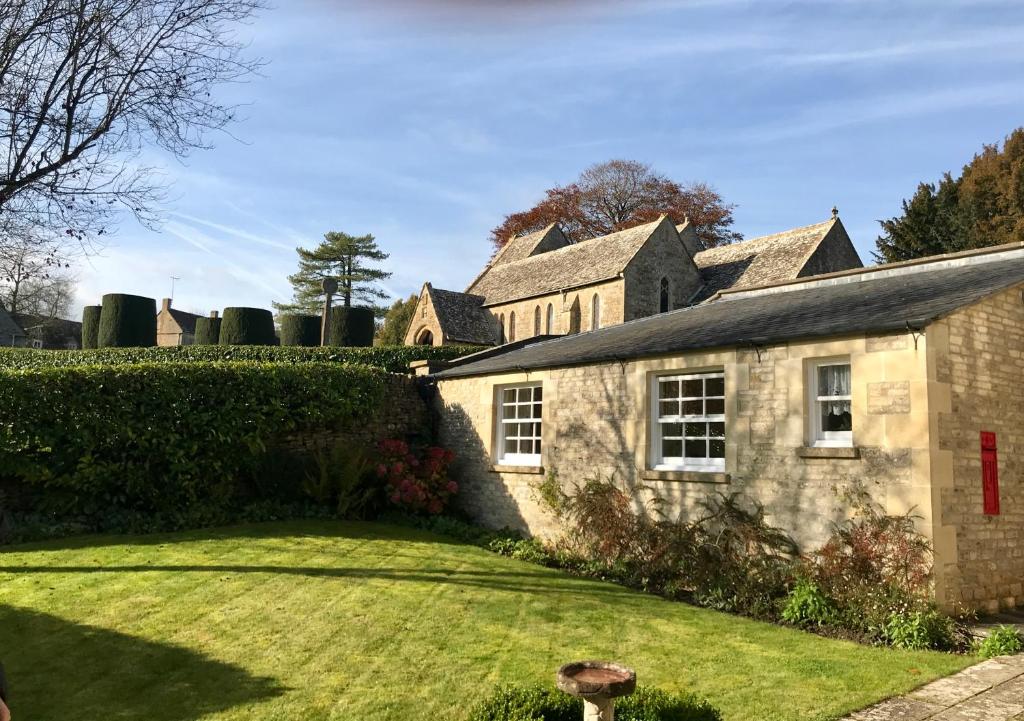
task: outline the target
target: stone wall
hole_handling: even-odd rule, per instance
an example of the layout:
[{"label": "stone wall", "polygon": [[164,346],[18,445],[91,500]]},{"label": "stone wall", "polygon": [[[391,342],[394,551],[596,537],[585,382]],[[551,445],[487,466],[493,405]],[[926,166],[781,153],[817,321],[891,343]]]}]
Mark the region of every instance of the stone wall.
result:
[{"label": "stone wall", "polygon": [[[941,539],[949,599],[972,608],[992,610],[1024,604],[1024,410],[1024,305],[1021,288],[1003,292],[955,313],[928,328],[928,341],[933,354],[932,374],[935,381],[932,392],[938,440],[935,466],[936,504],[941,520]],[[981,431],[991,431],[997,435],[1000,494],[1000,515],[984,515],[980,441]]]},{"label": "stone wall", "polygon": [[620,278],[561,293],[554,293],[534,298],[491,306],[486,309],[494,316],[496,327],[504,316],[507,340],[511,339],[509,332],[511,314],[515,313],[516,332],[514,340],[521,340],[535,336],[534,321],[536,308],[541,308],[541,333],[546,334],[546,316],[548,304],[554,307],[554,327],[551,334],[557,335],[568,334],[570,327],[570,313],[574,302],[578,301],[580,310],[580,331],[587,331],[592,329],[592,300],[595,294],[600,297],[600,327],[623,323],[624,293],[624,283]]},{"label": "stone wall", "polygon": [[[872,496],[890,513],[918,508],[923,533],[931,534],[925,355],[903,335],[687,354],[676,357],[440,381],[437,389],[441,442],[458,453],[455,471],[462,484],[461,501],[468,512],[492,527],[512,526],[537,535],[551,535],[558,530],[534,497],[531,485],[553,471],[566,487],[593,477],[610,478],[633,490],[638,511],[655,495],[668,502],[667,513],[693,515],[710,494],[739,492],[764,504],[770,521],[785,528],[806,550],[822,544],[833,523],[848,517],[850,510],[839,496],[855,482],[863,482]],[[654,375],[676,371],[724,370],[726,383],[726,473],[669,472],[652,470],[648,458],[650,427],[648,397]],[[855,449],[807,449],[808,406],[804,381],[810,359],[849,356],[852,366]],[[543,383],[543,469],[513,469],[493,466],[495,386],[526,381]]]},{"label": "stone wall", "polygon": [[699,272],[674,227],[668,222],[661,224],[624,270],[626,303],[622,319],[628,321],[660,313],[661,278],[669,279],[670,294],[670,310],[685,307],[703,283]]},{"label": "stone wall", "polygon": [[432,336],[430,345],[439,346],[444,345],[443,333],[432,302],[431,301],[425,285],[421,290],[416,309],[404,341],[405,345],[421,345],[420,340],[426,330]]},{"label": "stone wall", "polygon": [[432,440],[433,420],[429,405],[421,394],[421,388],[415,379],[406,375],[390,374],[388,378],[383,397],[369,418],[361,418],[343,428],[289,435],[277,445],[286,450],[305,450],[339,444],[372,448],[381,440],[394,438],[406,440]]}]

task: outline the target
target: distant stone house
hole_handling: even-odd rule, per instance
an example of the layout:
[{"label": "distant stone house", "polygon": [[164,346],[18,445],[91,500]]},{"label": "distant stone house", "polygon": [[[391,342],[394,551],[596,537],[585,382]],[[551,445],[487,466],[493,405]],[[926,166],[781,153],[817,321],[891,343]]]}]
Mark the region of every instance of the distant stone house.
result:
[{"label": "distant stone house", "polygon": [[457,343],[500,345],[538,336],[573,334],[611,326],[702,302],[722,290],[852,268],[862,267],[860,260],[837,215],[826,222],[718,248],[704,250],[690,222],[675,227],[667,217],[609,235],[571,244],[556,224],[535,233],[510,240],[462,293],[424,285],[405,340],[406,344],[439,345]]},{"label": "distant stone house", "polygon": [[81,348],[82,323],[78,321],[28,314],[14,314],[13,318],[25,332],[28,344],[34,347],[51,350],[72,350]]},{"label": "distant stone house", "polygon": [[[702,279],[725,277],[702,303],[663,313],[625,311],[625,321],[591,333],[519,342],[420,370],[432,381],[441,442],[456,452],[461,505],[476,520],[496,528],[513,526],[539,536],[555,533],[556,522],[538,501],[533,484],[553,472],[565,487],[591,478],[612,479],[633,494],[638,512],[655,495],[664,501],[667,514],[690,516],[711,493],[739,493],[764,505],[770,522],[785,529],[808,551],[821,546],[835,523],[851,515],[840,494],[859,483],[889,513],[913,512],[935,551],[935,594],[942,605],[992,609],[1024,603],[1024,243],[912,262],[802,277],[829,265],[816,257],[832,228],[790,232],[807,239],[803,256],[770,261],[789,266],[787,280],[760,267],[775,246],[764,239],[726,248],[705,251]],[[751,286],[737,288],[736,275],[752,274]],[[671,239],[663,223],[656,231]]]},{"label": "distant stone house", "polygon": [[192,345],[194,341],[196,320],[202,316],[172,308],[172,298],[163,298],[161,308],[157,315],[157,346],[169,346]]},{"label": "distant stone house", "polygon": [[0,304],[0,347],[23,347],[30,344],[30,340],[24,331],[2,304]]}]

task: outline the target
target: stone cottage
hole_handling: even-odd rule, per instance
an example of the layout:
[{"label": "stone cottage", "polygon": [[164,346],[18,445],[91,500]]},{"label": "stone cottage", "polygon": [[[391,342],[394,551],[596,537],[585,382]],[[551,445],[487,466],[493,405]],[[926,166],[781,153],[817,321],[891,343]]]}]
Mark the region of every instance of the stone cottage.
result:
[{"label": "stone cottage", "polygon": [[[192,345],[194,341],[196,320],[202,316],[172,308],[172,298],[163,298],[161,308],[157,315],[157,346],[171,346]],[[213,317],[217,317],[215,311]]]},{"label": "stone cottage", "polygon": [[[541,536],[556,528],[534,496],[533,483],[553,472],[565,487],[597,476],[631,488],[639,508],[654,495],[667,501],[670,514],[693,514],[708,494],[738,492],[763,504],[771,522],[786,529],[806,551],[819,547],[834,524],[850,515],[840,493],[858,482],[891,514],[913,510],[935,549],[936,595],[941,604],[993,609],[1024,601],[1024,243],[923,260],[778,281],[757,272],[758,258],[735,257],[736,246],[717,250],[730,278],[703,303],[634,319],[592,332],[486,350],[432,371],[442,443],[456,450],[464,508],[485,525],[516,527]],[[749,287],[736,287],[733,274],[758,274]],[[671,237],[663,223],[657,231]]]},{"label": "stone cottage", "polygon": [[556,225],[509,241],[462,293],[424,285],[405,340],[407,345],[438,345],[458,343],[493,346],[545,335],[564,335],[599,329],[699,303],[724,290],[860,267],[860,260],[836,212],[831,219],[821,223],[718,248],[704,249],[689,221],[676,227],[666,218],[572,245]]}]

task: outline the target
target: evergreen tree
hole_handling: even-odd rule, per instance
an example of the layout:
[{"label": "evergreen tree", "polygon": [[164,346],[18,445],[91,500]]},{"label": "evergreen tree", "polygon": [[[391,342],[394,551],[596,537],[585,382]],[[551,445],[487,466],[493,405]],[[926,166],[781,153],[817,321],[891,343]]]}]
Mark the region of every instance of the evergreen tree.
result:
[{"label": "evergreen tree", "polygon": [[1001,244],[1024,241],[1024,128],[1019,128],[1007,137],[1001,150],[997,145],[987,146],[965,166],[960,177],[954,178],[947,172],[937,186],[921,183],[913,197],[903,202],[903,215],[880,222],[883,233],[877,240],[875,258],[882,262],[892,262]]},{"label": "evergreen tree", "polygon": [[339,284],[334,303],[345,307],[367,306],[380,313],[379,302],[388,298],[389,294],[376,284],[392,274],[375,267],[376,263],[387,259],[389,255],[379,249],[373,235],[352,236],[345,233],[332,231],[325,234],[323,242],[314,249],[296,248],[299,258],[299,270],[288,278],[293,288],[292,303],[274,303],[275,309],[281,313],[297,313],[320,314],[325,296],[321,286],[324,279],[333,278]]},{"label": "evergreen tree", "polygon": [[414,294],[405,300],[397,299],[384,315],[383,323],[378,332],[376,340],[378,345],[402,345],[412,319],[418,300],[418,295]]}]

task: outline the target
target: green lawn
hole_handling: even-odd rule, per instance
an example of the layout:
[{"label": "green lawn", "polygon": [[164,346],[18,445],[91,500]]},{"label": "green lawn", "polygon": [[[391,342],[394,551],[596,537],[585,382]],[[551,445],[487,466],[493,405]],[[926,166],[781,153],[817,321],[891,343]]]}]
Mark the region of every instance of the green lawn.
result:
[{"label": "green lawn", "polygon": [[558,664],[597,656],[635,666],[641,683],[699,692],[724,710],[726,721],[830,718],[964,667],[969,659],[941,654],[900,652],[863,647],[704,610],[514,561],[422,532],[384,525],[334,522],[265,524],[160,536],[87,538],[14,547],[0,553],[0,655],[8,670],[16,719],[40,721],[94,718],[155,721],[377,719],[462,719],[481,690],[506,682],[551,682]]}]

